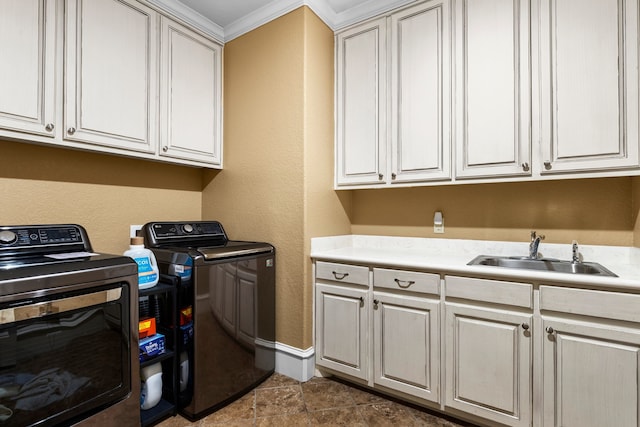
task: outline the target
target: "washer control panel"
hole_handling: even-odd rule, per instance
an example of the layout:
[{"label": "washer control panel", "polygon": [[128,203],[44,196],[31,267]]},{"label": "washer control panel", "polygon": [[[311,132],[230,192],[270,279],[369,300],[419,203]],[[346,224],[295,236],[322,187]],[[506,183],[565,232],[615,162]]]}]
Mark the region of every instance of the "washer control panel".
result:
[{"label": "washer control panel", "polygon": [[0,226],[0,254],[19,251],[26,253],[33,252],[70,250],[69,247],[73,246],[80,249],[91,250],[90,245],[85,231],[81,226],[69,224],[70,225],[40,225],[18,226]]},{"label": "washer control panel", "polygon": [[216,221],[191,221],[189,222],[156,222],[146,224],[143,228],[145,236],[145,243],[151,247],[172,242],[177,243],[192,241],[217,240],[227,241],[227,237],[221,224]]}]

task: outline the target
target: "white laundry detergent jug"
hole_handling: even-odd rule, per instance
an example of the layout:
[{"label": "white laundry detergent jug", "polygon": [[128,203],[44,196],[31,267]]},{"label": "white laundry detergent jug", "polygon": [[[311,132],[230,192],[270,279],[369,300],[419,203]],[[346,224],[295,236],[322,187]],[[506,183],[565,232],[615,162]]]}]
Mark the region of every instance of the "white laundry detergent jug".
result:
[{"label": "white laundry detergent jug", "polygon": [[130,249],[124,252],[124,255],[132,258],[138,265],[138,283],[139,289],[144,289],[152,287],[158,283],[159,277],[159,271],[155,257],[152,251],[144,247],[144,241],[143,237],[132,237],[131,240]]},{"label": "white laundry detergent jug", "polygon": [[140,407],[144,410],[150,409],[157,405],[160,401],[162,396],[162,367],[160,362],[141,369],[141,374],[142,384],[140,398]]}]

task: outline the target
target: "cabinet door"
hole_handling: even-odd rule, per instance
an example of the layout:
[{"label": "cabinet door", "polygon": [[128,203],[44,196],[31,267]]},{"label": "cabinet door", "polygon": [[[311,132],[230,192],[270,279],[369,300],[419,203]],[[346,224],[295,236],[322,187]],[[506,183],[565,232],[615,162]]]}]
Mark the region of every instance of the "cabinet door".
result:
[{"label": "cabinet door", "polygon": [[502,310],[450,303],[445,303],[446,317],[446,406],[460,410],[493,421],[512,426],[530,426],[532,421],[531,377],[532,373],[531,338],[532,315]]},{"label": "cabinet door", "polygon": [[449,55],[450,47],[449,36],[450,30],[449,1],[437,1],[407,9],[391,16],[391,182],[420,181],[446,179],[450,179],[450,86]]},{"label": "cabinet door", "polygon": [[386,128],[386,62],[386,24],[385,17],[348,30],[336,36],[336,85],[337,89],[336,104],[336,186],[347,185],[383,183],[386,177],[386,149],[387,145]]},{"label": "cabinet door", "polygon": [[544,335],[543,344],[543,406],[544,426],[576,426],[585,427],[616,426],[639,426],[640,400],[638,382],[640,375],[640,331],[590,323],[549,318],[543,318]]},{"label": "cabinet door", "polygon": [[130,0],[68,0],[66,13],[65,90],[65,121],[64,138],[68,140],[155,153],[156,136],[157,74],[157,13],[137,2]]},{"label": "cabinet door", "polygon": [[541,132],[542,156],[541,173],[598,170],[638,166],[638,2],[634,0],[541,0],[539,14],[540,30],[537,50],[541,54],[539,66],[541,113],[539,126],[533,127]]},{"label": "cabinet door", "polygon": [[368,329],[369,325],[366,307],[368,300],[367,291],[358,289],[320,284],[316,284],[315,288],[316,308],[316,365],[326,367],[364,380],[368,380]]},{"label": "cabinet door", "polygon": [[221,166],[222,158],[221,144],[222,138],[222,110],[221,106],[222,92],[221,75],[222,47],[179,24],[163,17],[161,23],[161,70],[160,125],[161,155],[199,161]]},{"label": "cabinet door", "polygon": [[438,403],[440,399],[439,390],[440,361],[439,300],[386,294],[374,292],[374,367],[374,383]]},{"label": "cabinet door", "polygon": [[457,178],[517,175],[530,175],[531,155],[530,120],[531,114],[530,80],[530,0],[455,0],[454,5],[455,63],[456,87],[456,116]]},{"label": "cabinet door", "polygon": [[3,64],[0,68],[0,128],[54,137],[55,133],[55,70],[57,2],[45,0],[2,0],[0,4],[0,51]]},{"label": "cabinet door", "polygon": [[449,179],[451,161],[450,154],[449,105],[450,107],[449,37],[450,29],[449,2],[445,0],[431,2],[404,10],[391,16],[391,182],[419,181]]}]

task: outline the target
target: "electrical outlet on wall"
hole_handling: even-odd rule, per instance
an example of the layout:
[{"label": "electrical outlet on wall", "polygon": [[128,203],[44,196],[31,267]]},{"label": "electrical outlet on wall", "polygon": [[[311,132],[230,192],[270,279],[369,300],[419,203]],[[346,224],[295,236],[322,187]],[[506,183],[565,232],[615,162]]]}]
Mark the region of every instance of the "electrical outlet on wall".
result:
[{"label": "electrical outlet on wall", "polygon": [[439,234],[445,233],[444,232],[444,220],[443,215],[441,211],[436,211],[434,215],[434,233]]},{"label": "electrical outlet on wall", "polygon": [[134,237],[139,236],[142,228],[142,225],[130,225],[130,237]]}]

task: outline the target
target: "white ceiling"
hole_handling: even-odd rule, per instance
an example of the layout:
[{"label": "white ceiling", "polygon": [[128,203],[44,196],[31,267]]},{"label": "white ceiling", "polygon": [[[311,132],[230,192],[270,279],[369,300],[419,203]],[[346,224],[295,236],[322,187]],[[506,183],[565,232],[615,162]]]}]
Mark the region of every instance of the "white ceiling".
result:
[{"label": "white ceiling", "polygon": [[411,3],[420,0],[148,0],[155,5],[205,32],[221,42],[226,42],[302,6],[308,6],[334,31],[405,4]]}]

